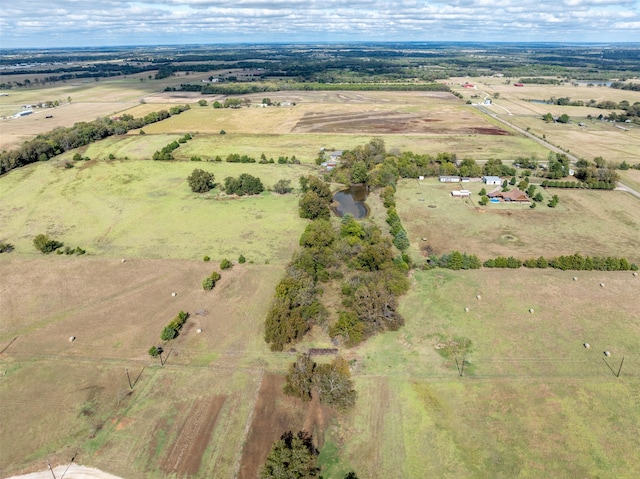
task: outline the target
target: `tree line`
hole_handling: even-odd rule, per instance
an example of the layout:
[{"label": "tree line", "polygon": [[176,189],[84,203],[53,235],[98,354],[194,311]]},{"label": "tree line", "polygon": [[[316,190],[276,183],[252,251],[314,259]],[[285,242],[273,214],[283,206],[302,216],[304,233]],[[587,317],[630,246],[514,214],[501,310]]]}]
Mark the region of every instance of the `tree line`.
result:
[{"label": "tree line", "polygon": [[631,263],[624,257],[584,256],[578,253],[550,258],[541,257],[522,260],[511,256],[507,257],[501,256],[485,260],[482,264],[476,255],[453,251],[439,256],[431,254],[425,264],[425,270],[437,267],[455,270],[480,269],[481,267],[490,268],[506,268],[517,269],[521,267],[546,269],[551,268],[563,270],[608,271],[638,271],[638,265]]},{"label": "tree line", "polygon": [[141,118],[135,118],[131,115],[125,114],[117,118],[104,117],[90,122],[79,122],[68,128],[60,127],[49,132],[37,135],[33,140],[26,141],[18,148],[12,150],[0,152],[0,175],[16,168],[39,161],[45,161],[69,150],[84,146],[113,135],[122,135],[133,129],[137,129],[149,124],[161,121],[188,109],[188,105],[181,107],[172,107],[170,111],[164,110],[150,113]]}]

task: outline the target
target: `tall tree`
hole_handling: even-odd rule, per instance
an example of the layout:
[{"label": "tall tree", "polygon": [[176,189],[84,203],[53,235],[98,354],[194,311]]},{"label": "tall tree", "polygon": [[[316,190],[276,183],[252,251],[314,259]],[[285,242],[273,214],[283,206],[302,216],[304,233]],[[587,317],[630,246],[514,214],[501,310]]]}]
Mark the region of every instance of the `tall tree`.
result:
[{"label": "tall tree", "polygon": [[320,469],[317,465],[317,452],[312,442],[312,437],[307,431],[300,431],[295,435],[290,431],[283,434],[280,439],[273,446],[260,473],[260,479],[309,479],[319,477]]}]

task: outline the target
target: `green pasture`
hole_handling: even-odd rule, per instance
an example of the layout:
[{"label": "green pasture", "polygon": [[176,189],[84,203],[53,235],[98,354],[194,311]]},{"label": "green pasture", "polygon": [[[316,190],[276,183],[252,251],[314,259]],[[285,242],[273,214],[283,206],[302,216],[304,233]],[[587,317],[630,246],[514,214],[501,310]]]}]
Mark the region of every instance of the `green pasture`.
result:
[{"label": "green pasture", "polygon": [[[534,209],[529,208],[529,204],[490,204],[479,207],[479,191],[484,187],[488,193],[494,188],[480,182],[462,183],[441,183],[436,179],[421,180],[401,180],[396,194],[397,208],[414,248],[419,249],[429,246],[438,255],[455,250],[476,254],[483,260],[500,256],[513,256],[523,259],[541,256],[549,257],[576,253],[604,256],[625,256],[632,262],[640,263],[638,240],[640,236],[640,211],[638,199],[622,191],[608,191],[550,188],[545,190],[538,186],[545,199]],[[472,192],[471,198],[453,198],[449,192],[465,188]],[[552,195],[558,195],[560,202],[556,208],[549,208],[547,204]]]},{"label": "green pasture", "polygon": [[3,207],[0,217],[0,238],[15,245],[18,254],[36,254],[31,241],[38,233],[46,233],[72,247],[81,246],[90,254],[109,256],[129,256],[145,258],[173,258],[198,259],[206,255],[215,259],[227,256],[236,258],[242,253],[249,259],[261,263],[268,261],[287,262],[306,222],[298,217],[297,196],[293,194],[281,196],[267,192],[255,197],[220,198],[218,189],[204,195],[192,193],[186,179],[195,167],[213,172],[219,183],[226,177],[248,173],[261,178],[267,188],[280,179],[290,179],[296,188],[298,176],[309,173],[303,166],[184,162],[124,161],[93,161],[76,163],[73,169],[65,169],[59,161],[32,165],[11,172],[1,178],[0,197]]},{"label": "green pasture", "polygon": [[[635,478],[640,471],[636,445],[640,439],[640,369],[636,360],[639,325],[632,319],[640,306],[637,296],[639,281],[628,272],[490,271],[457,272],[436,270],[414,273],[414,286],[400,304],[406,323],[403,329],[371,339],[358,349],[354,375],[358,392],[358,406],[341,424],[344,433],[343,454],[364,477],[488,477],[505,478],[528,477],[602,477],[610,473],[623,478]],[[467,361],[461,378],[454,357],[444,358],[436,349],[443,338],[470,338],[471,349],[456,359]],[[612,351],[607,361],[616,373],[623,357],[626,358],[619,378],[615,376],[604,361],[603,350]]]}]

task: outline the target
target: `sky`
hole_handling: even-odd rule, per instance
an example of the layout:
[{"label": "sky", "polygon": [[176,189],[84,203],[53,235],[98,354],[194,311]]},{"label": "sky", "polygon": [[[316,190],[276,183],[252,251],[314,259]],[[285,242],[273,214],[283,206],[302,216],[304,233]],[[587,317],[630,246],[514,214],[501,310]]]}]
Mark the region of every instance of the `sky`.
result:
[{"label": "sky", "polygon": [[152,1],[102,0],[0,0],[0,48],[85,47],[128,45],[181,44],[331,42],[366,41],[426,41],[567,42],[640,42],[640,0],[407,0],[387,1],[365,0],[160,0]]}]

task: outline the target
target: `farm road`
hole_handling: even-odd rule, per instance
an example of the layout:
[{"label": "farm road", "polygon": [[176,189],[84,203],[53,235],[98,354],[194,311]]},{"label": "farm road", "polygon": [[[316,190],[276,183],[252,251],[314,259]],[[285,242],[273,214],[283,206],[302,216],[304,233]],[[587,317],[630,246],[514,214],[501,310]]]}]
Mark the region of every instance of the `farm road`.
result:
[{"label": "farm road", "polygon": [[[535,141],[541,145],[554,152],[566,155],[571,162],[575,163],[580,159],[575,156],[561,149],[534,135],[504,119],[499,117],[498,114],[489,111],[481,105],[474,105],[478,110],[496,120],[508,126],[519,133]],[[640,199],[640,192],[618,181],[616,190],[625,191]]]}]

